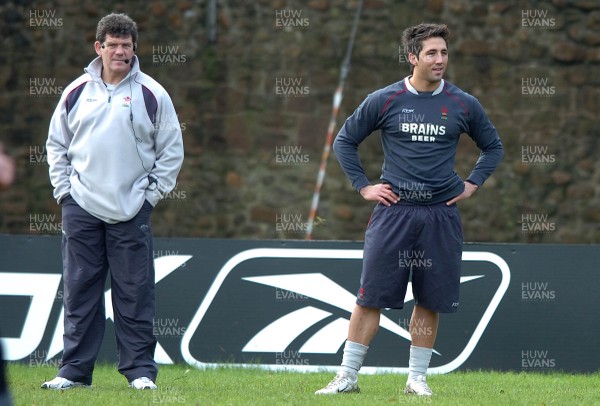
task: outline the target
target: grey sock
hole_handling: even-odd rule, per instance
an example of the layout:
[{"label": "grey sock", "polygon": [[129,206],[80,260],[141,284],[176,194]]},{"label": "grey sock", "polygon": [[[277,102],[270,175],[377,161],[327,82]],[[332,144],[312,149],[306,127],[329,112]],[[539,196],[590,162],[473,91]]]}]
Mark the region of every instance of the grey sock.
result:
[{"label": "grey sock", "polygon": [[361,367],[369,347],[358,343],[347,340],[345,345],[343,357],[341,366],[340,370],[345,374],[355,378],[357,374]]},{"label": "grey sock", "polygon": [[410,349],[409,368],[409,373],[408,380],[413,380],[417,378],[417,376],[425,376],[429,365],[432,353],[432,348],[419,347],[411,345]]}]

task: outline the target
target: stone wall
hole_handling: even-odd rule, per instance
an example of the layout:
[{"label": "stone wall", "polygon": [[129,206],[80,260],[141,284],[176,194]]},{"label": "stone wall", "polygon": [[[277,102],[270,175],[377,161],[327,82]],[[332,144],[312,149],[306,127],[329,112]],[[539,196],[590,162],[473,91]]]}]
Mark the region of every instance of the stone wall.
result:
[{"label": "stone wall", "polygon": [[[302,239],[330,117],[332,101],[358,1],[352,0],[293,0],[217,1],[216,31],[211,31],[210,1],[198,0],[103,2],[67,0],[53,2],[20,0],[0,6],[3,45],[0,52],[0,140],[18,163],[16,184],[0,193],[0,233],[59,233],[61,213],[51,195],[44,148],[49,120],[63,89],[95,55],[92,47],[97,20],[111,11],[126,12],[137,21],[140,32],[138,51],[142,70],[154,77],[169,91],[178,112],[184,134],[185,160],[176,189],[154,209],[154,229],[157,236]],[[499,131],[507,152],[504,162],[474,198],[460,203],[466,241],[586,243],[600,243],[600,168],[597,117],[600,106],[600,3],[594,0],[512,1],[434,0],[422,1],[365,0],[337,127],[371,91],[401,79],[408,73],[408,65],[399,53],[399,38],[404,27],[425,21],[447,23],[452,32],[447,79],[478,98]],[[313,239],[361,239],[373,205],[352,190],[332,154],[330,158]],[[378,179],[382,159],[378,133],[371,136],[361,147],[361,156],[371,180]],[[479,153],[468,136],[462,137],[457,158],[457,173],[467,176]]]}]

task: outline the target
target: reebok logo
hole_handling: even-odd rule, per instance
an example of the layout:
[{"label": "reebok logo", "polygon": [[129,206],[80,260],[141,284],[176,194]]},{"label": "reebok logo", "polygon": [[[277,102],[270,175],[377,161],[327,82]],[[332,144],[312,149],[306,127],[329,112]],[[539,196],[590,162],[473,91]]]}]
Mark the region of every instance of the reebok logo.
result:
[{"label": "reebok logo", "polygon": [[[216,367],[227,361],[228,365],[257,367],[272,370],[322,371],[327,370],[335,372],[338,368],[347,334],[350,316],[355,304],[362,264],[362,250],[295,249],[287,248],[260,248],[240,252],[224,264],[194,316],[182,339],[181,352],[186,362],[199,368]],[[440,332],[437,337],[459,333],[460,339],[444,341],[463,342],[455,348],[446,348],[443,353],[435,349],[430,370],[434,373],[446,373],[458,368],[472,353],[507,289],[510,279],[510,272],[505,261],[497,255],[487,252],[463,252],[462,290],[470,289],[486,295],[487,300],[478,301],[477,310],[471,307],[460,320],[460,310],[454,317],[456,328]],[[369,351],[369,357],[361,370],[367,373],[382,372],[406,372],[410,339],[407,325],[394,321],[409,318],[414,299],[409,286],[405,300],[406,306],[403,310],[383,309],[376,344]],[[277,363],[277,354],[287,352],[301,355],[311,363]],[[275,302],[273,291],[277,290],[290,292],[307,300]],[[472,331],[471,337],[463,337],[461,331]],[[215,337],[214,330],[220,330],[219,337]],[[347,273],[354,273],[350,279]]]}]

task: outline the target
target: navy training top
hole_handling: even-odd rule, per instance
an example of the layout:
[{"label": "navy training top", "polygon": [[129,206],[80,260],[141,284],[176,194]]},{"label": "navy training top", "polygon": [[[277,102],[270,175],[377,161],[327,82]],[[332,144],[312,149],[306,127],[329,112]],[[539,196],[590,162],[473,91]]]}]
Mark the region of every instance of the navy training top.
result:
[{"label": "navy training top", "polygon": [[394,191],[403,200],[418,204],[435,204],[450,200],[464,191],[464,182],[454,170],[456,149],[460,135],[467,132],[482,152],[467,180],[472,183],[481,186],[501,161],[504,153],[503,146],[495,128],[489,120],[478,100],[447,81],[441,80],[439,88],[432,92],[418,92],[411,86],[408,78],[371,93],[345,122],[334,142],[333,147],[339,162],[354,188],[358,191],[369,184],[358,154],[358,145],[375,130],[380,130],[384,156],[381,178],[383,182],[389,183]]}]

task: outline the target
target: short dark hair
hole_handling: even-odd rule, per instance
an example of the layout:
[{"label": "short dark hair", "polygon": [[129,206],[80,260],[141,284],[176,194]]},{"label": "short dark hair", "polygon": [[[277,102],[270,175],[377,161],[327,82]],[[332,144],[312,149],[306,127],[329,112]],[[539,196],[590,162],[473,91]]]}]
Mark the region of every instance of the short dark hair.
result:
[{"label": "short dark hair", "polygon": [[[447,47],[450,34],[448,27],[444,24],[433,24],[423,23],[416,26],[410,27],[404,30],[402,37],[402,43],[406,57],[408,60],[408,55],[412,53],[418,57],[419,54],[422,50],[424,40],[434,37],[441,37],[445,42]],[[413,69],[413,67],[411,63],[411,73]]]},{"label": "short dark hair", "polygon": [[102,18],[98,23],[96,35],[96,40],[102,44],[105,40],[107,35],[109,35],[120,38],[131,36],[134,46],[137,42],[137,37],[138,35],[136,23],[131,18],[125,14],[112,13]]}]

